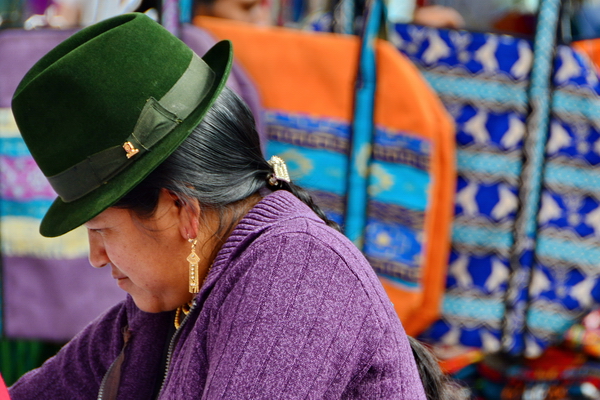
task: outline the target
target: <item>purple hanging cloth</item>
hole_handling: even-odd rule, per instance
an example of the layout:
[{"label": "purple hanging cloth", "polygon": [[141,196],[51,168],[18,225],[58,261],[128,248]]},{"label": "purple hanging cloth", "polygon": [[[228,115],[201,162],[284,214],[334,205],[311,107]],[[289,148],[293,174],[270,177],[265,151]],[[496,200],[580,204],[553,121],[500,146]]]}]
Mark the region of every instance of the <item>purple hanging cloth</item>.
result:
[{"label": "purple hanging cloth", "polygon": [[162,5],[162,11],[161,24],[170,32],[176,36],[180,38],[179,13],[179,7],[178,0],[163,0]]}]

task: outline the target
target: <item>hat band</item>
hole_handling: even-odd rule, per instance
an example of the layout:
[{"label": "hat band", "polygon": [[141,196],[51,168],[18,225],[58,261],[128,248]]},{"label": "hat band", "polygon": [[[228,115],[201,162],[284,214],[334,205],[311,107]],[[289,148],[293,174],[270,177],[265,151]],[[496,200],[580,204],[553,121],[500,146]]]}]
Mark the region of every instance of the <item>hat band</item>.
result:
[{"label": "hat band", "polygon": [[53,188],[63,201],[67,203],[77,200],[106,183],[117,174],[151,148],[169,133],[195,110],[209,92],[215,78],[215,74],[201,58],[194,53],[190,64],[180,78],[160,100],[150,97],[146,102],[139,116],[133,131],[122,145],[118,145],[104,150],[88,157],[79,163],[56,175],[47,178]]}]

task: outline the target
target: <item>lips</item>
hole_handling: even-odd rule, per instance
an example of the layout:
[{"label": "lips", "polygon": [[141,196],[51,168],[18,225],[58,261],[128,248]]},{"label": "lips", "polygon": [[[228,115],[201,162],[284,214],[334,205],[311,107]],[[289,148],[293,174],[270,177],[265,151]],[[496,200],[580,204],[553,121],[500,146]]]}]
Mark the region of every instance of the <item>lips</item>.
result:
[{"label": "lips", "polygon": [[127,291],[128,284],[129,280],[127,276],[121,275],[113,275],[114,279],[115,278],[117,286],[118,286],[122,289]]},{"label": "lips", "polygon": [[127,276],[121,273],[120,272],[113,269],[111,272],[113,279],[117,280],[121,280],[127,278]]}]

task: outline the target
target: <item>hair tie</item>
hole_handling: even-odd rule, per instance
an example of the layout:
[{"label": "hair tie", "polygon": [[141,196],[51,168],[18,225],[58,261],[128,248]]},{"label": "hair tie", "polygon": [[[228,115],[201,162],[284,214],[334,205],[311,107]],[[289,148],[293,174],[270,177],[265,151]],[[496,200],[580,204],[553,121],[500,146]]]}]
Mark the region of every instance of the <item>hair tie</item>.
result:
[{"label": "hair tie", "polygon": [[273,169],[273,173],[269,174],[267,178],[268,182],[271,186],[276,186],[280,181],[284,181],[290,183],[291,181],[284,160],[277,156],[272,156],[270,160],[267,162],[272,169]]}]

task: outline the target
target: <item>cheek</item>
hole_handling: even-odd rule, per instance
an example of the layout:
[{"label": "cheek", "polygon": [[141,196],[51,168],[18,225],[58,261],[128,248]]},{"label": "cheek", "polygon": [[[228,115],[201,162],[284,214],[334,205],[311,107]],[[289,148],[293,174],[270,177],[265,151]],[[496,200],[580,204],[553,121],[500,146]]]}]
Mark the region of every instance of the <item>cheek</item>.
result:
[{"label": "cheek", "polygon": [[133,246],[126,240],[105,240],[105,250],[108,257],[113,265],[120,270],[126,273],[137,270],[137,266],[140,262],[142,257],[139,256],[141,255],[149,253],[138,246]]},{"label": "cheek", "polygon": [[138,286],[152,291],[171,285],[171,280],[175,278],[175,272],[172,265],[174,262],[173,257],[168,256],[169,252],[164,248],[159,248],[159,244],[154,246],[138,246],[134,248],[122,249],[115,256],[115,266],[124,273],[128,275],[133,282]]}]

